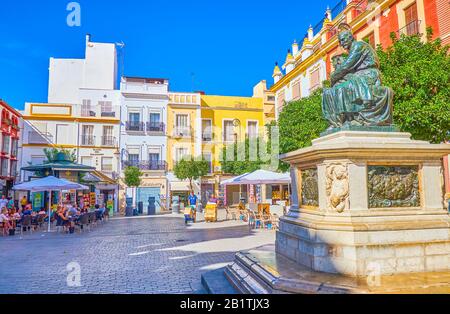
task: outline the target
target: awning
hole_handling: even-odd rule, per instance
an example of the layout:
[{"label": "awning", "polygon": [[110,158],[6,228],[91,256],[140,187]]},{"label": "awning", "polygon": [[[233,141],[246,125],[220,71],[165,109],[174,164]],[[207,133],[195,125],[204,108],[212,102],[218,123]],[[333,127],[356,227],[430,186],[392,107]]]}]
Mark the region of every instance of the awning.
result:
[{"label": "awning", "polygon": [[188,192],[190,191],[189,182],[170,182],[170,191],[179,191]]}]

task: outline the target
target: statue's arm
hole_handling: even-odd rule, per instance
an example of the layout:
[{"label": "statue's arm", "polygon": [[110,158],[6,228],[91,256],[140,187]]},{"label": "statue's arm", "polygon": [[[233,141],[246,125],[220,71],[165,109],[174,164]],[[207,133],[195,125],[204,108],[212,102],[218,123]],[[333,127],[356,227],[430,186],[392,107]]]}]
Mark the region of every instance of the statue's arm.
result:
[{"label": "statue's arm", "polygon": [[348,73],[352,73],[355,67],[362,57],[363,51],[362,47],[360,46],[358,42],[354,42],[355,47],[352,47],[348,56],[343,62],[343,63],[339,65],[333,73],[331,78],[332,82],[336,82],[345,77]]}]

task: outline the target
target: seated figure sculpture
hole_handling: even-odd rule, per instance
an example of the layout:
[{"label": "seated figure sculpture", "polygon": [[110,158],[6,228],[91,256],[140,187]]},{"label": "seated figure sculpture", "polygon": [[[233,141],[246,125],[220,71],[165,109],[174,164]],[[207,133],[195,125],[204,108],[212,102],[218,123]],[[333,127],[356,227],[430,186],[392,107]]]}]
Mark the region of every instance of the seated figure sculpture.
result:
[{"label": "seated figure sculpture", "polygon": [[379,67],[379,62],[375,51],[369,44],[363,41],[356,41],[352,33],[349,25],[344,23],[339,26],[339,30],[338,39],[341,46],[348,51],[348,55],[340,55],[334,56],[332,60],[335,70],[331,75],[331,88],[325,88],[323,93],[322,108],[324,116],[330,123],[330,129],[346,126],[388,126],[392,125],[392,111],[393,91],[388,87],[382,86],[381,81]]}]

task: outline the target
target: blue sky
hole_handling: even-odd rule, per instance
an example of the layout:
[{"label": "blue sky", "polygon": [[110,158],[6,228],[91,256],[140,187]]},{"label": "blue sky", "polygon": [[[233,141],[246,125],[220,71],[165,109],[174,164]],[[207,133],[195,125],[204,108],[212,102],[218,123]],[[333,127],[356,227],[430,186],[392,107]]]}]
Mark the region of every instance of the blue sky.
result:
[{"label": "blue sky", "polygon": [[81,27],[68,27],[66,21],[67,15],[66,6],[71,1],[59,0],[36,1],[2,0],[0,6],[0,97],[16,108],[22,109],[25,102],[45,102],[47,98],[48,70],[49,58],[84,58],[85,34],[90,33],[94,42],[124,42],[126,46],[124,54],[124,74],[131,76],[161,77],[170,79],[170,90],[175,91],[203,90],[208,94],[251,96],[253,87],[259,80],[266,79],[269,85],[273,82],[271,76],[275,60],[283,63],[287,50],[294,39],[302,40],[309,24],[316,24],[324,15],[327,5],[334,6],[338,0],[319,1],[217,0],[170,1],[166,0],[130,0],[126,1],[112,0],[83,0],[78,2],[81,6]]}]

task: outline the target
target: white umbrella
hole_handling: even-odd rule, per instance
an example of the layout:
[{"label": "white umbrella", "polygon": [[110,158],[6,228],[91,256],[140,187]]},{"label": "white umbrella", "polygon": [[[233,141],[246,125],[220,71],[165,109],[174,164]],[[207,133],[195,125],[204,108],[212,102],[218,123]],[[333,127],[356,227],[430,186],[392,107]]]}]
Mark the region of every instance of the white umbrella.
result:
[{"label": "white umbrella", "polygon": [[254,184],[252,185],[261,184],[291,184],[291,178],[289,173],[278,173],[270,171],[264,170],[256,170],[256,171],[238,176],[221,182],[221,185],[235,185]]},{"label": "white umbrella", "polygon": [[51,223],[50,219],[51,213],[51,191],[76,190],[86,190],[90,188],[86,186],[78,183],[71,182],[65,179],[62,179],[50,176],[44,178],[31,181],[16,185],[12,188],[15,190],[21,190],[25,191],[36,192],[49,191],[48,214],[48,232],[50,232]]},{"label": "white umbrella", "polygon": [[278,173],[270,171],[264,170],[257,170],[240,178],[239,181],[243,184],[251,184],[255,185],[266,184],[291,184],[291,178],[289,173]]}]

